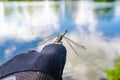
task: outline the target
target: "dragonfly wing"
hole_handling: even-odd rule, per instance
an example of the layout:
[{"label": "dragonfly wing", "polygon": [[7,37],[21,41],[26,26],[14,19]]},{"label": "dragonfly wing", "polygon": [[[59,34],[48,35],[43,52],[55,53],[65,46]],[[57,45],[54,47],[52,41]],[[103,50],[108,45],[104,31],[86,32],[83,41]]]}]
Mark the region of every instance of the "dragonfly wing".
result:
[{"label": "dragonfly wing", "polygon": [[36,40],[42,40],[49,39],[53,37],[55,37],[55,35],[50,35],[52,36],[42,37],[37,37]]},{"label": "dragonfly wing", "polygon": [[80,56],[79,55],[73,47],[69,41],[65,38],[64,37],[65,40],[73,50],[76,54],[76,55]]},{"label": "dragonfly wing", "polygon": [[64,36],[65,40],[66,39],[78,47],[85,50],[87,49],[82,45],[75,42],[68,38],[69,37]]},{"label": "dragonfly wing", "polygon": [[39,46],[43,45],[49,41],[55,38],[57,36],[51,36],[51,37],[45,40],[38,45]]}]

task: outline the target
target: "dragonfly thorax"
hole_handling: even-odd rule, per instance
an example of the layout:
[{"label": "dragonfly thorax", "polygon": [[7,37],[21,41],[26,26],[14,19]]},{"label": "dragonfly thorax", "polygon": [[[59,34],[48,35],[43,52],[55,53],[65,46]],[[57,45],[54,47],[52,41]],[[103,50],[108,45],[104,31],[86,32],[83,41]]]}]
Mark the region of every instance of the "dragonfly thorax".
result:
[{"label": "dragonfly thorax", "polygon": [[63,37],[64,36],[60,35],[56,38],[55,42],[61,42],[61,41]]}]

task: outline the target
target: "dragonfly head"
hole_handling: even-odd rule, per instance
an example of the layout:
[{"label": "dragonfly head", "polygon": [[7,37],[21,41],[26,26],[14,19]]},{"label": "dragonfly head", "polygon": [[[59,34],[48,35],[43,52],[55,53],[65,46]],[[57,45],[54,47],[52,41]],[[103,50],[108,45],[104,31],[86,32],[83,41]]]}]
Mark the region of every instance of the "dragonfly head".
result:
[{"label": "dragonfly head", "polygon": [[61,43],[63,38],[67,32],[67,29],[62,35],[58,35],[55,41],[55,42],[60,43]]}]

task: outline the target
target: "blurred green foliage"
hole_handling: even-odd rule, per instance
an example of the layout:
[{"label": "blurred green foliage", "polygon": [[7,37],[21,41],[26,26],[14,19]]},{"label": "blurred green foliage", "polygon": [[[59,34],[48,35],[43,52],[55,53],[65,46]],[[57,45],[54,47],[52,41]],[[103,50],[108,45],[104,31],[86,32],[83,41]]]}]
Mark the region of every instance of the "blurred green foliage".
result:
[{"label": "blurred green foliage", "polygon": [[113,7],[107,7],[103,8],[98,8],[94,10],[96,11],[94,12],[99,13],[99,11],[104,11],[102,12],[107,13],[113,10]]},{"label": "blurred green foliage", "polygon": [[0,0],[1,1],[6,1],[4,2],[13,1],[45,1],[43,0]]},{"label": "blurred green foliage", "polygon": [[94,0],[92,1],[99,2],[113,2],[117,0]]},{"label": "blurred green foliage", "polygon": [[107,75],[108,79],[111,80],[120,80],[120,57],[116,59],[115,60],[115,66],[114,67],[110,69],[106,69],[104,70]]},{"label": "blurred green foliage", "polygon": [[[46,1],[44,0],[0,0],[1,1]],[[117,0],[94,0],[92,1],[99,2],[113,2]],[[85,1],[83,0],[63,0],[66,1]],[[50,1],[62,1],[60,0],[47,0]]]},{"label": "blurred green foliage", "polygon": [[12,8],[6,7],[5,10],[5,16],[6,16],[10,15],[12,10],[10,9]]},{"label": "blurred green foliage", "polygon": [[[0,0],[1,1],[46,1],[44,0]],[[66,1],[85,1],[83,0],[63,0]],[[61,0],[47,0],[50,1],[63,1]]]},{"label": "blurred green foliage", "polygon": [[[13,12],[14,11],[13,8],[12,8],[9,6],[5,6],[4,13],[5,11],[5,16],[10,16]],[[20,6],[18,6],[16,11],[20,13],[24,12],[23,11],[22,7]]]}]

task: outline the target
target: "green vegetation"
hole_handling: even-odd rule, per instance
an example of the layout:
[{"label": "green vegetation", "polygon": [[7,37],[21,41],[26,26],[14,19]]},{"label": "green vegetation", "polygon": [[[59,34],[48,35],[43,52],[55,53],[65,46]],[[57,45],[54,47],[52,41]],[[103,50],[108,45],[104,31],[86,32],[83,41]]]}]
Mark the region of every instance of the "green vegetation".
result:
[{"label": "green vegetation", "polygon": [[11,14],[12,9],[8,7],[6,7],[5,10],[5,15],[8,16]]},{"label": "green vegetation", "polygon": [[106,69],[104,70],[107,75],[108,79],[111,80],[120,80],[120,57],[116,59],[115,60],[115,66],[114,67],[110,69]]},{"label": "green vegetation", "polygon": [[43,0],[0,0],[1,1],[6,1],[4,2],[13,1],[45,1]]},{"label": "green vegetation", "polygon": [[[6,1],[4,2],[9,1],[46,1],[44,0],[0,0],[1,1]],[[92,1],[99,2],[113,2],[117,0],[94,0]],[[67,1],[85,1],[83,0],[64,0]],[[60,0],[48,0],[51,1],[62,1]]]},{"label": "green vegetation", "polygon": [[[111,12],[113,12],[113,7],[97,8],[95,9],[95,12],[97,16],[100,16],[102,14],[103,16],[108,16]],[[102,13],[101,12],[102,12]],[[101,14],[100,14],[101,13]]]},{"label": "green vegetation", "polygon": [[99,2],[113,2],[117,0],[94,0],[92,1]]},{"label": "green vegetation", "polygon": [[[8,1],[45,1],[45,0],[0,0],[0,1],[5,1],[5,2],[8,2]],[[65,1],[80,1],[80,0],[65,0]],[[61,0],[48,0],[48,1],[61,1]],[[82,0],[81,0],[82,1]]]},{"label": "green vegetation", "polygon": [[[13,12],[14,11],[11,7],[6,5],[7,6],[3,6],[5,7],[4,12],[5,12],[5,16],[10,16]],[[21,6],[18,6],[17,9],[18,12],[21,13],[23,12],[23,10]]]}]

